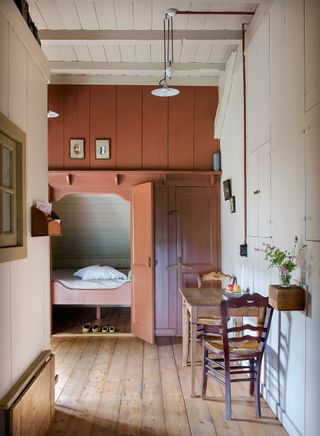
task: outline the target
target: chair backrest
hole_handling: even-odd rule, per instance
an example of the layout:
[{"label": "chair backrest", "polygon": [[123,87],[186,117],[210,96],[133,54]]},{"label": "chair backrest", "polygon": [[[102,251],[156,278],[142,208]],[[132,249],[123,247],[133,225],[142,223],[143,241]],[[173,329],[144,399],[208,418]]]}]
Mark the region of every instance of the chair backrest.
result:
[{"label": "chair backrest", "polygon": [[[245,294],[240,297],[232,297],[221,302],[221,323],[223,339],[224,349],[225,354],[229,354],[229,341],[232,340],[232,342],[255,341],[259,344],[257,351],[262,354],[264,350],[268,336],[273,312],[273,308],[268,304],[268,297],[264,297],[257,293],[252,294]],[[246,316],[246,309],[248,309],[248,316],[250,316],[250,308],[258,308],[259,312],[258,321],[256,325],[248,323],[235,327],[228,327],[227,323],[230,316],[237,316],[237,312],[241,312],[241,316]],[[240,336],[235,337],[234,333],[238,333]],[[254,335],[247,332],[248,331],[255,333]]]}]

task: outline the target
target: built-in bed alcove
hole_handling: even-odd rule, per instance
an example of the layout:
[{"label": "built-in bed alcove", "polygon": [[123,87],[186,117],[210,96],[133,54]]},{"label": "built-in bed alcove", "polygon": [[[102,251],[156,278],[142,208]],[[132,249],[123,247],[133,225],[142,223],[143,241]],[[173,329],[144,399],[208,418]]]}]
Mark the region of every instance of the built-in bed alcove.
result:
[{"label": "built-in bed alcove", "polygon": [[[114,326],[118,334],[130,333],[131,281],[130,238],[130,201],[117,194],[107,193],[98,194],[90,193],[76,193],[64,196],[58,201],[53,202],[53,210],[61,219],[63,232],[62,237],[52,238],[52,274],[53,334],[66,333],[76,334],[82,332],[82,326],[86,323],[93,323],[98,320],[101,326],[105,325]],[[89,279],[73,276],[77,270],[93,265],[97,267],[89,272]],[[101,266],[113,267],[120,275],[115,277],[115,270],[107,270]]]}]

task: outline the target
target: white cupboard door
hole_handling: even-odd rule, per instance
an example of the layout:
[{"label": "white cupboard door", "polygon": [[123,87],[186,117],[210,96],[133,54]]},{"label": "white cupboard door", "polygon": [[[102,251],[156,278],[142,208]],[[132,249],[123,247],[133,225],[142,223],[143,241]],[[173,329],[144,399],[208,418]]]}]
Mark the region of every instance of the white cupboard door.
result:
[{"label": "white cupboard door", "polygon": [[271,216],[271,171],[271,157],[270,142],[268,142],[258,149],[258,192],[258,202],[259,230],[259,236],[265,238],[270,237],[271,233],[271,228],[270,224]]},{"label": "white cupboard door", "polygon": [[305,138],[306,162],[306,240],[320,241],[320,197],[319,193],[320,181],[320,172],[319,168],[320,160],[320,147],[319,143],[320,133],[320,104],[318,106],[310,110],[308,114],[308,127],[306,130]]},{"label": "white cupboard door", "polygon": [[132,282],[132,301],[131,320],[132,334],[150,343],[154,344],[154,241],[153,186],[152,182],[142,184],[131,187],[132,194],[131,215],[131,264],[133,277]]},{"label": "white cupboard door", "polygon": [[248,236],[254,237],[258,236],[258,188],[258,152],[254,152],[249,154],[247,158],[247,230]]}]

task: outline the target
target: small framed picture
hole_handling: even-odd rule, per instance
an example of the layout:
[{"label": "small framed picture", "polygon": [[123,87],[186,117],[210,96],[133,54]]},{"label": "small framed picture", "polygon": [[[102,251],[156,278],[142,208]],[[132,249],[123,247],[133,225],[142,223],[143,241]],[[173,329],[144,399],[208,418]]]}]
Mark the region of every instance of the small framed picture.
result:
[{"label": "small framed picture", "polygon": [[236,211],[236,201],[235,196],[231,196],[230,201],[230,211],[231,213],[235,213]]},{"label": "small framed picture", "polygon": [[229,200],[231,197],[231,179],[228,179],[223,182],[224,199],[227,200]]},{"label": "small framed picture", "polygon": [[96,159],[110,159],[111,155],[110,154],[110,150],[111,140],[107,138],[105,139],[96,139],[95,143],[96,155]]},{"label": "small framed picture", "polygon": [[85,157],[85,140],[82,138],[78,138],[80,139],[70,139],[69,143],[70,151],[70,159],[84,159]]}]

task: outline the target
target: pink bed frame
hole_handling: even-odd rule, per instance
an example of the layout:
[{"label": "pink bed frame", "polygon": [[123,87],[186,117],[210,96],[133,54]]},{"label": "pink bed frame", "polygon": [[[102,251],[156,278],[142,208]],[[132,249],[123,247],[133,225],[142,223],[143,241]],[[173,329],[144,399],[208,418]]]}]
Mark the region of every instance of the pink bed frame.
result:
[{"label": "pink bed frame", "polygon": [[97,305],[97,310],[96,317],[99,321],[101,317],[101,305],[107,305],[114,306],[118,305],[125,306],[131,306],[131,282],[127,282],[114,289],[92,289],[88,290],[84,289],[74,289],[66,287],[61,283],[53,280],[52,285],[52,304],[57,305]]}]

